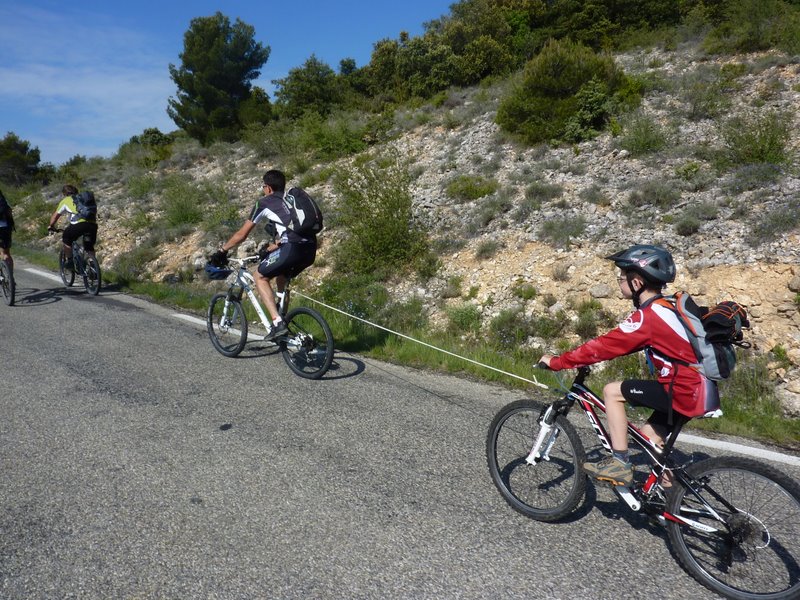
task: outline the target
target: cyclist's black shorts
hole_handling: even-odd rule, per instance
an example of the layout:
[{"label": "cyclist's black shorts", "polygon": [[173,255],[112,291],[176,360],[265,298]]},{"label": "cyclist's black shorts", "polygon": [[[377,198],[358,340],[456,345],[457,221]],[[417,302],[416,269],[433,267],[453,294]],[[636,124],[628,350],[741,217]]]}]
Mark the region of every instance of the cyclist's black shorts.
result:
[{"label": "cyclist's black shorts", "polygon": [[294,277],[300,273],[306,268],[314,263],[316,252],[316,243],[295,243],[289,242],[280,245],[277,249],[267,255],[257,268],[259,272],[263,277],[271,278],[280,275],[287,277]]},{"label": "cyclist's black shorts", "polygon": [[11,248],[12,235],[12,231],[11,227],[0,227],[0,248],[9,249]]},{"label": "cyclist's black shorts", "polygon": [[622,394],[626,401],[633,406],[652,408],[656,411],[662,413],[666,416],[670,411],[671,401],[667,392],[662,384],[654,380],[626,380],[621,383],[621,388]]},{"label": "cyclist's black shorts", "polygon": [[98,227],[96,222],[85,221],[67,226],[63,232],[62,239],[64,244],[69,246],[79,237],[84,236],[84,249],[89,252],[94,252],[95,243],[96,243]]}]

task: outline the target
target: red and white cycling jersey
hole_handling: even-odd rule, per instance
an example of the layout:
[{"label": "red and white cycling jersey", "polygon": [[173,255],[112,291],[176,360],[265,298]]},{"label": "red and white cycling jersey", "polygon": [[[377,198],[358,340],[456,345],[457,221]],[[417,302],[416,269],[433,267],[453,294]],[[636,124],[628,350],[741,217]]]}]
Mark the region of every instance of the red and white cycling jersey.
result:
[{"label": "red and white cycling jersey", "polygon": [[719,408],[719,398],[715,383],[707,379],[699,372],[688,365],[697,363],[694,351],[683,326],[674,312],[667,307],[652,303],[653,298],[632,313],[615,329],[553,359],[550,364],[551,369],[558,370],[588,365],[648,349],[659,381],[669,393],[671,386],[673,409],[691,418]]}]

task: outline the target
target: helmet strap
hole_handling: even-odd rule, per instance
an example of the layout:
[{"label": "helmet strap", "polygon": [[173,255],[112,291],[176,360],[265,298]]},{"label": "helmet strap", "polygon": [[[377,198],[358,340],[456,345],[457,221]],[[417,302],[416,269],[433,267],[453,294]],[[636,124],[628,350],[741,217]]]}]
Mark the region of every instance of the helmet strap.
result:
[{"label": "helmet strap", "polygon": [[643,292],[646,288],[646,285],[642,285],[638,290],[635,289],[633,283],[636,273],[630,271],[626,271],[626,277],[628,285],[632,293],[632,298],[634,306],[637,310],[640,306],[640,297]]}]

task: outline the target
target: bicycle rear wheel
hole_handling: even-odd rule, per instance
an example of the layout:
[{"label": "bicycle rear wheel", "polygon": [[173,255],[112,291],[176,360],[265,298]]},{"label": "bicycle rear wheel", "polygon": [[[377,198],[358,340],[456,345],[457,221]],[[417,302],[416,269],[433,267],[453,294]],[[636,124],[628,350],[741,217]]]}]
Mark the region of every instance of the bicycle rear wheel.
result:
[{"label": "bicycle rear wheel", "polygon": [[704,484],[699,493],[723,521],[721,522],[687,488],[676,484],[668,497],[667,509],[671,514],[694,521],[715,530],[705,531],[672,521],[668,522],[668,533],[672,549],[679,563],[689,574],[706,587],[726,597],[741,600],[766,599],[800,599],[800,484],[768,465],[744,457],[719,457],[705,460],[687,467],[687,473]]},{"label": "bicycle rear wheel", "polygon": [[236,357],[246,345],[248,326],[241,303],[233,299],[229,299],[227,293],[219,293],[212,297],[207,312],[207,330],[212,343],[216,350],[227,357]]},{"label": "bicycle rear wheel", "polygon": [[88,294],[96,296],[98,294],[101,286],[101,272],[99,264],[95,257],[87,255],[85,259],[83,279],[85,288]]},{"label": "bicycle rear wheel", "polygon": [[304,307],[298,307],[287,314],[285,320],[289,333],[285,336],[280,338],[279,343],[284,359],[291,370],[300,377],[311,379],[319,379],[326,373],[332,362],[334,354],[334,346],[332,333],[328,324],[318,312],[310,308]]},{"label": "bicycle rear wheel", "polygon": [[500,493],[513,509],[536,520],[550,522],[563,518],[575,510],[585,497],[586,477],[579,468],[585,457],[585,450],[575,428],[563,417],[557,417],[552,434],[555,438],[549,452],[549,460],[539,460],[533,465],[525,461],[537,438],[540,428],[539,418],[545,407],[542,403],[530,400],[522,400],[508,404],[495,417],[490,425],[486,442],[487,461],[492,480]]},{"label": "bicycle rear wheel", "polygon": [[15,281],[13,275],[13,271],[4,260],[0,259],[0,286],[5,303],[9,306],[13,306],[15,302]]},{"label": "bicycle rear wheel", "polygon": [[59,252],[59,263],[60,275],[63,282],[66,287],[70,287],[74,284],[75,274],[74,269],[67,266],[65,262],[65,255],[63,249]]}]

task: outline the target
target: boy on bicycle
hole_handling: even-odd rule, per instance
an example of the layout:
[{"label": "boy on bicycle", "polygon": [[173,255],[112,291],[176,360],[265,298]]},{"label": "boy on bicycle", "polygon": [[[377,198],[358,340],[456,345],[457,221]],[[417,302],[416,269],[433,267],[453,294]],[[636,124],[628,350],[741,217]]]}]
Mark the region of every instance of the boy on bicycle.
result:
[{"label": "boy on bicycle", "polygon": [[8,203],[1,190],[0,193],[0,260],[3,260],[8,265],[10,272],[13,272],[13,259],[11,253],[12,232],[15,228],[11,207]]},{"label": "boy on bicycle", "polygon": [[72,269],[72,243],[80,237],[84,236],[84,247],[88,255],[94,257],[98,228],[96,218],[82,218],[79,213],[74,198],[78,193],[78,189],[74,185],[67,184],[62,187],[62,199],[51,216],[48,228],[49,233],[54,233],[56,223],[63,214],[68,214],[69,224],[62,232],[62,241],[66,263]]},{"label": "boy on bicycle", "polygon": [[643,350],[651,367],[657,375],[657,380],[628,380],[611,382],[604,387],[603,394],[613,455],[594,463],[586,462],[582,468],[593,478],[616,485],[632,485],[633,469],[629,459],[625,403],[655,409],[642,431],[657,444],[662,445],[672,419],[673,410],[687,417],[699,416],[719,408],[719,398],[715,382],[707,379],[698,371],[688,366],[698,361],[682,324],[672,310],[654,302],[667,284],[675,281],[676,269],[671,253],[660,247],[651,245],[636,245],[607,257],[621,270],[617,278],[623,298],[632,299],[635,310],[615,329],[559,356],[545,355],[540,360],[554,370],[585,366]]},{"label": "boy on bicycle", "polygon": [[259,295],[270,313],[273,324],[265,339],[272,340],[287,333],[287,328],[278,311],[271,283],[274,278],[278,291],[283,292],[289,278],[295,277],[306,268],[314,263],[317,246],[316,235],[303,236],[288,228],[291,223],[290,213],[284,202],[284,195],[286,180],[284,173],[278,170],[268,170],[263,177],[263,188],[265,195],[258,200],[243,226],[222,245],[220,250],[209,257],[209,262],[217,266],[224,265],[227,261],[227,255],[230,250],[244,241],[259,222],[264,222],[269,233],[273,232],[277,240],[268,245],[254,277]]}]

